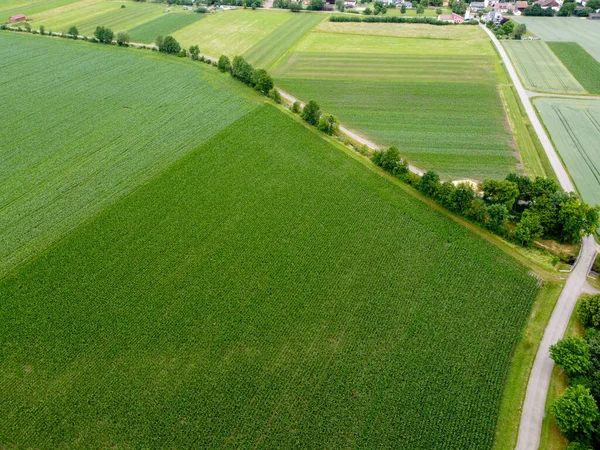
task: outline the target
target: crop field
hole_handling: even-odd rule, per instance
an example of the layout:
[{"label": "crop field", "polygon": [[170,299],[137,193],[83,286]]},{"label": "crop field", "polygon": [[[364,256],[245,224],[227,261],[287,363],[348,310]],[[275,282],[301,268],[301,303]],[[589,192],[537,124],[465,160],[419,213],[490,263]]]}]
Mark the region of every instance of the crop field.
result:
[{"label": "crop field", "polygon": [[325,19],[326,16],[318,14],[297,14],[291,19],[283,23],[269,34],[263,38],[243,54],[244,58],[256,67],[268,69],[274,64],[308,32]]},{"label": "crop field", "polygon": [[202,21],[195,23],[176,32],[174,36],[183,46],[188,47],[195,44],[200,46],[201,52],[210,56],[217,57],[223,54],[230,56],[241,55],[258,43],[265,37],[282,24],[297,16],[287,11],[276,12],[272,11],[249,10],[237,9],[239,10],[226,11],[211,15]]},{"label": "crop field", "polygon": [[0,278],[17,265],[47,248],[67,233],[108,205],[132,191],[256,106],[252,93],[227,77],[189,60],[162,57],[154,53],[130,49],[119,49],[81,42],[74,42],[6,32],[0,35],[0,70],[2,74],[0,103],[11,106],[4,115],[0,129],[0,216]]},{"label": "crop field", "polygon": [[594,58],[577,43],[561,42],[552,42],[548,44],[552,50],[573,75],[590,94],[600,94],[600,62]]},{"label": "crop field", "polygon": [[481,39],[481,31],[477,27],[467,26],[433,26],[425,24],[414,24],[408,23],[400,24],[394,23],[340,22],[322,21],[313,31],[329,33],[339,33],[361,35],[390,36],[394,37],[413,38],[447,39],[464,40]]},{"label": "crop field", "polygon": [[[153,3],[112,1],[104,0],[84,0],[77,3],[54,9],[32,16],[31,21],[34,26],[44,25],[47,30],[59,31],[66,30],[73,25],[77,27],[80,34],[88,36],[92,36],[97,26],[106,26],[116,32],[125,31],[152,20],[164,14],[165,5]],[[125,4],[125,8],[120,7]]]},{"label": "crop field", "polygon": [[0,0],[0,23],[7,22],[10,16],[23,13],[22,14],[29,16],[51,9],[64,6],[78,1],[80,0],[41,0],[33,2],[30,0]]},{"label": "crop field", "polygon": [[585,90],[550,49],[546,43],[542,41],[529,41],[503,40],[502,42],[518,72],[526,88],[539,92],[562,93],[585,94]]},{"label": "crop field", "polygon": [[545,41],[575,42],[579,44],[597,60],[600,61],[600,46],[596,44],[600,41],[600,23],[597,21],[577,18],[557,17],[553,18],[545,17],[529,17],[521,15],[513,18],[516,22],[526,24],[528,31],[536,35]]},{"label": "crop field", "polygon": [[3,412],[0,416],[0,446],[8,447],[280,448],[491,448],[503,386],[512,353],[538,290],[537,281],[515,260],[365,165],[271,105],[255,109],[131,195],[111,207],[0,284],[1,339],[0,382]]},{"label": "crop field", "polygon": [[574,182],[583,199],[590,204],[600,204],[600,145],[600,100],[584,100],[553,98],[539,98],[534,102],[552,139]]},{"label": "crop field", "polygon": [[[346,125],[382,146],[397,145],[404,156],[418,167],[437,170],[446,179],[502,177],[517,169],[518,161],[497,86],[503,75],[499,69],[497,57],[482,30],[476,28],[477,38],[472,41],[428,38],[424,39],[357,35],[339,33],[311,32],[271,71],[280,87],[304,101],[315,99],[324,111],[334,114]],[[434,33],[440,27],[430,26]]]},{"label": "crop field", "polygon": [[176,13],[164,14],[148,22],[144,23],[129,30],[130,38],[132,42],[150,43],[154,42],[159,35],[165,36],[172,34],[181,29],[196,22],[204,17],[204,15],[192,12],[184,12],[180,13]]}]

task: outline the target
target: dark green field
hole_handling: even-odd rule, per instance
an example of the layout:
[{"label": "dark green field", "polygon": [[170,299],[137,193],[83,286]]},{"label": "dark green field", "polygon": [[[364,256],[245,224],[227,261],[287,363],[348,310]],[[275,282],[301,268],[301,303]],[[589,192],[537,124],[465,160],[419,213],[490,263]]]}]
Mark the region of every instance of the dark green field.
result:
[{"label": "dark green field", "polygon": [[548,42],[548,45],[577,80],[590,94],[600,94],[600,63],[576,42]]},{"label": "dark green field", "polygon": [[330,448],[353,447],[439,448],[490,448],[497,410],[510,357],[538,287],[525,269],[495,248],[437,212],[272,107],[263,107],[237,122],[149,184],[82,227],[57,246],[0,284],[1,352],[0,365],[0,444],[5,447],[207,447]]},{"label": "dark green field", "polygon": [[176,13],[164,14],[150,21],[129,30],[130,38],[132,42],[149,43],[153,43],[159,35],[166,36],[172,34],[180,29],[185,27],[203,18],[204,14],[193,13]]}]

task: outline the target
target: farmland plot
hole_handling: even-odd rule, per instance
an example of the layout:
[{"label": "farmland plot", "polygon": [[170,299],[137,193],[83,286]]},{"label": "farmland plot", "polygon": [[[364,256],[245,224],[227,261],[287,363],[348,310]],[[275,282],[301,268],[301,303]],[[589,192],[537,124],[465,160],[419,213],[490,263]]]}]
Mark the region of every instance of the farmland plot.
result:
[{"label": "farmland plot", "polygon": [[516,170],[518,161],[497,88],[501,76],[497,58],[489,42],[479,34],[476,40],[426,39],[311,32],[284,58],[271,71],[278,86],[305,101],[315,99],[324,111],[334,114],[346,125],[383,146],[397,145],[404,156],[418,167],[436,170],[445,178],[470,178],[503,177]]},{"label": "farmland plot", "polygon": [[551,137],[575,184],[583,199],[590,204],[600,204],[600,145],[600,101],[594,100],[583,100],[552,98],[540,98],[535,100],[535,105],[538,110]]},{"label": "farmland plot", "polygon": [[183,46],[199,45],[203,53],[217,58],[222,54],[232,56],[241,55],[268,35],[279,26],[293,18],[293,14],[285,11],[277,12],[273,11],[247,10],[240,10],[226,11],[211,15],[205,19],[182,29],[173,35]]},{"label": "farmland plot", "polygon": [[193,62],[130,49],[109,48],[98,45],[3,32],[0,37],[1,104],[10,105],[0,112],[0,214],[0,279],[15,266],[46,248],[66,233],[116,200],[129,193],[253,108],[256,104],[247,97],[252,93],[227,77]]},{"label": "farmland plot", "polygon": [[418,24],[406,23],[402,24],[392,23],[346,22],[340,22],[322,21],[315,29],[315,31],[330,33],[339,33],[361,35],[390,36],[394,37],[415,38],[450,39],[463,40],[474,40],[481,39],[485,40],[485,37],[477,27],[465,26],[431,26],[427,24]]},{"label": "farmland plot", "polygon": [[517,69],[526,88],[536,91],[543,92],[583,94],[585,90],[543,41],[513,41],[504,40],[502,42]]},{"label": "farmland plot", "polygon": [[129,30],[129,34],[132,42],[153,43],[159,35],[164,36],[170,35],[183,28],[203,18],[204,15],[192,12],[186,12],[182,13],[175,13],[163,14],[155,19],[135,27]]},{"label": "farmland plot", "polygon": [[493,246],[322,139],[317,134],[272,107],[265,106],[251,112],[157,178],[82,227],[54,248],[0,284],[0,337],[4,343],[0,360],[0,390],[3,394],[0,421],[0,446],[46,448],[66,447],[241,448],[491,448],[501,392],[512,352],[539,287],[524,267]]},{"label": "farmland plot", "polygon": [[571,42],[550,42],[548,44],[551,49],[573,75],[590,94],[600,94],[600,62],[595,59],[578,44]]},{"label": "farmland plot", "polygon": [[18,14],[25,14],[27,17],[44,11],[78,2],[80,0],[43,0],[32,2],[29,0],[0,0],[0,22],[6,22],[10,16]]}]

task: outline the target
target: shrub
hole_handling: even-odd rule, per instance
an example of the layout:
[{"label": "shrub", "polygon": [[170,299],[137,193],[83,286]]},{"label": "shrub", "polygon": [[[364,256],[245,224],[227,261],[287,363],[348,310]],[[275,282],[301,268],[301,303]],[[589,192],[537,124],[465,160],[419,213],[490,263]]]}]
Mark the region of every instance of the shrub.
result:
[{"label": "shrub", "polygon": [[321,115],[321,111],[319,106],[316,101],[312,100],[306,104],[303,110],[301,117],[308,123],[314,126],[317,126],[319,119]]},{"label": "shrub", "polygon": [[98,42],[103,43],[109,44],[112,43],[112,42],[114,35],[113,31],[111,29],[103,27],[104,26],[98,26],[95,31],[94,33],[94,37],[96,38]]},{"label": "shrub", "polygon": [[596,294],[583,297],[580,302],[577,312],[578,316],[582,323],[586,327],[600,327],[600,294]]},{"label": "shrub", "polygon": [[300,103],[299,101],[295,101],[292,106],[291,109],[292,112],[296,113],[300,113],[302,108]]},{"label": "shrub", "polygon": [[268,97],[272,99],[275,103],[280,104],[282,103],[282,99],[280,94],[277,88],[276,89],[275,87],[271,89],[268,94]]},{"label": "shrub", "polygon": [[[178,42],[174,37],[169,35],[165,37],[159,46],[157,42],[157,44],[161,52],[168,54],[178,54],[181,50],[180,44]],[[158,43],[158,38],[157,41]]]},{"label": "shrub", "polygon": [[231,64],[229,58],[225,55],[221,55],[218,61],[218,70],[222,72],[230,72],[231,70]]},{"label": "shrub", "polygon": [[117,44],[120,46],[127,46],[130,40],[128,33],[124,32],[119,32],[117,35]]},{"label": "shrub", "polygon": [[254,87],[257,90],[267,96],[273,88],[274,84],[272,79],[270,75],[268,74],[266,70],[262,69],[255,69],[252,75],[252,79],[251,83]]},{"label": "shrub", "polygon": [[254,71],[253,66],[246,62],[244,58],[240,56],[235,56],[232,63],[231,68],[231,73],[233,77],[239,80],[248,85],[252,85],[252,80]]},{"label": "shrub", "polygon": [[197,60],[199,55],[200,51],[199,47],[197,45],[194,45],[190,46],[189,50],[191,57],[193,60]]},{"label": "shrub", "polygon": [[487,212],[489,219],[486,223],[487,228],[494,233],[498,234],[502,234],[504,231],[508,217],[508,211],[506,207],[502,204],[493,204],[486,207]]},{"label": "shrub", "polygon": [[39,31],[41,35],[44,35],[45,33],[45,28],[42,24],[39,28]]},{"label": "shrub", "polygon": [[338,121],[333,115],[329,114],[321,117],[318,125],[318,129],[329,135],[333,135],[338,128]]},{"label": "shrub", "polygon": [[398,177],[404,175],[408,172],[408,163],[401,158],[398,148],[393,146],[383,151],[376,151],[371,158],[372,162],[389,173]]},{"label": "shrub", "polygon": [[438,174],[434,171],[428,171],[421,177],[418,188],[422,193],[431,198],[434,198],[440,186],[440,178]]},{"label": "shrub", "polygon": [[202,6],[199,6],[195,11],[196,13],[205,14],[209,12],[209,11],[206,7]]},{"label": "shrub", "polygon": [[581,338],[577,337],[566,337],[550,347],[550,355],[557,365],[563,368],[569,377],[585,375],[590,371],[590,351],[587,342]]}]

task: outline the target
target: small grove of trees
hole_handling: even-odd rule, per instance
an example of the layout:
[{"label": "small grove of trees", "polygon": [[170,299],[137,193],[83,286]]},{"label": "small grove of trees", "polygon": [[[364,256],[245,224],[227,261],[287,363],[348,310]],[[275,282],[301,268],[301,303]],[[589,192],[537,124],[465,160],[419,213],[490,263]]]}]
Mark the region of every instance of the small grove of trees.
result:
[{"label": "small grove of trees", "polygon": [[430,170],[420,177],[403,170],[399,172],[382,163],[384,154],[380,155],[376,152],[372,159],[374,163],[413,186],[446,208],[480,224],[491,232],[513,240],[523,246],[531,246],[535,240],[541,237],[571,244],[579,241],[584,235],[594,233],[600,221],[600,206],[591,207],[572,193],[565,193],[554,180],[539,177],[533,180],[525,176],[510,173],[505,180],[486,179],[478,187],[482,193],[477,193],[473,187],[465,183],[455,185],[449,181],[442,183],[438,174]]},{"label": "small grove of trees", "polygon": [[252,87],[273,100],[277,103],[281,103],[281,97],[278,90],[274,86],[273,80],[266,70],[262,69],[254,69],[242,56],[234,56],[232,63],[227,56],[223,55],[218,59],[217,67],[221,72],[230,73],[232,77]]},{"label": "small grove of trees", "polygon": [[109,28],[104,27],[102,26],[98,26],[95,31],[94,34],[95,39],[99,42],[108,44],[112,43],[114,35],[113,31]]},{"label": "small grove of trees", "polygon": [[600,447],[600,413],[597,405],[600,398],[600,295],[593,295],[582,298],[577,309],[578,316],[585,328],[584,338],[576,337],[566,337],[551,347],[551,358],[568,374],[568,387],[563,395],[552,403],[550,410],[556,421],[561,431],[572,443],[568,448],[588,449]]},{"label": "small grove of trees", "polygon": [[321,111],[319,106],[317,102],[311,99],[305,106],[301,114],[302,119],[313,126],[317,126],[321,115]]},{"label": "small grove of trees", "polygon": [[554,10],[551,8],[542,8],[540,4],[535,3],[525,8],[523,12],[524,16],[539,16],[554,17]]},{"label": "small grove of trees", "polygon": [[68,29],[67,34],[70,35],[73,39],[77,39],[78,35],[79,35],[78,30],[76,26],[72,26]]},{"label": "small grove of trees", "polygon": [[128,33],[124,32],[119,32],[117,35],[116,41],[119,46],[127,46],[130,41],[130,37],[129,37]]},{"label": "small grove of trees", "polygon": [[162,36],[158,36],[155,42],[160,52],[168,54],[177,54],[181,52],[181,47],[177,40],[172,36],[170,35],[163,38]]}]

